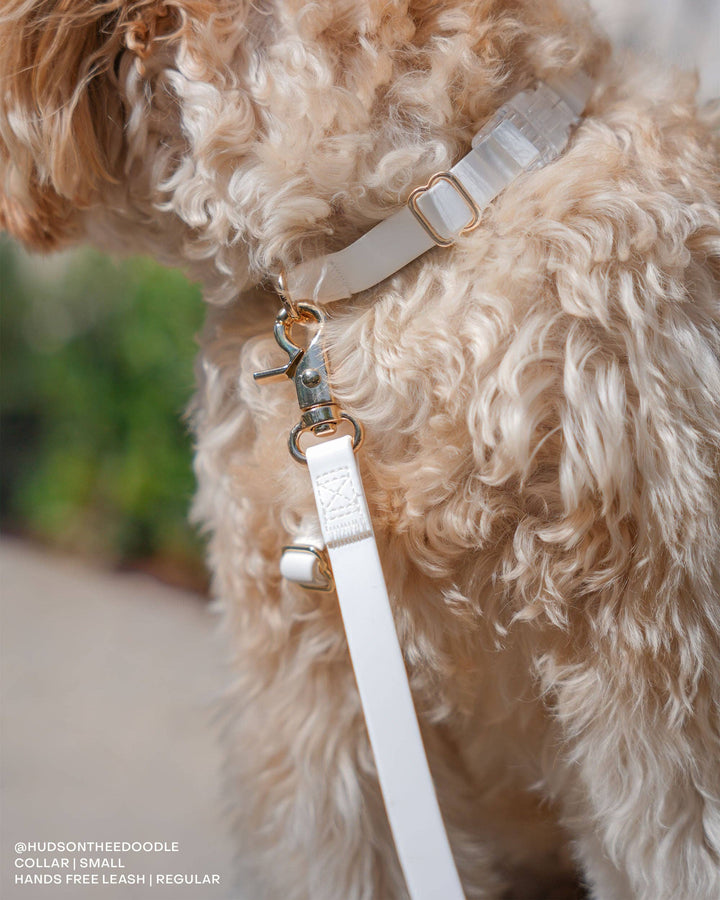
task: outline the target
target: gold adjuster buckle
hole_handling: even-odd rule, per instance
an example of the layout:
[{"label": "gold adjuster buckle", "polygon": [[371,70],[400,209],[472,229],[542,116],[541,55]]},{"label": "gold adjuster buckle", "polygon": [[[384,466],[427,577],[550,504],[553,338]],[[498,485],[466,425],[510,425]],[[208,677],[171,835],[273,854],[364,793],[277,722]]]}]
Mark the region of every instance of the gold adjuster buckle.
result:
[{"label": "gold adjuster buckle", "polygon": [[416,219],[436,244],[442,247],[450,247],[454,242],[456,238],[444,238],[434,227],[418,206],[419,198],[436,184],[441,181],[448,183],[458,194],[468,207],[471,214],[471,219],[461,230],[458,234],[463,235],[475,229],[480,223],[481,211],[469,193],[459,180],[451,172],[445,171],[433,175],[426,185],[412,191],[408,199],[407,204]]}]

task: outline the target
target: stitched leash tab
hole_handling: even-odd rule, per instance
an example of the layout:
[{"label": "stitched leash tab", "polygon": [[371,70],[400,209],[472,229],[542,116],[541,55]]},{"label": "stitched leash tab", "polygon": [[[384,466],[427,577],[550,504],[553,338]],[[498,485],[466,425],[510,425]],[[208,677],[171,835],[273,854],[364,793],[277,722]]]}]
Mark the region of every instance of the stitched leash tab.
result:
[{"label": "stitched leash tab", "polygon": [[465,900],[441,815],[420,732],[375,541],[370,518],[351,438],[345,435],[308,447],[306,455],[324,538],[332,566],[341,613],[388,818],[401,865],[412,900]]}]

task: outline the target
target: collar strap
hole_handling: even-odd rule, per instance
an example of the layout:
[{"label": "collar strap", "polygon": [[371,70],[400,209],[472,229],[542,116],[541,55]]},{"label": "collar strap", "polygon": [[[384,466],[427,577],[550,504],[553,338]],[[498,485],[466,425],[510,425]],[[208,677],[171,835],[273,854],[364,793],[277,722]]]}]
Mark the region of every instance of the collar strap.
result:
[{"label": "collar strap", "polygon": [[406,206],[377,225],[345,249],[303,262],[285,273],[282,288],[290,299],[326,303],[347,298],[378,284],[435,246],[448,246],[480,224],[482,211],[521,174],[541,167],[556,159],[566,147],[573,129],[580,121],[594,83],[584,72],[578,71],[569,76],[557,77],[513,96],[473,138],[471,151],[448,171],[435,174],[426,186],[413,190]]}]

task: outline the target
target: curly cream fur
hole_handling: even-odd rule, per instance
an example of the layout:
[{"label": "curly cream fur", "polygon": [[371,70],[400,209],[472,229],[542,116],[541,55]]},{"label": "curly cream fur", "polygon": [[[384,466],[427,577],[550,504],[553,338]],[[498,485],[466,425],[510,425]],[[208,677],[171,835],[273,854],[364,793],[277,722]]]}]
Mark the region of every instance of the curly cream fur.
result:
[{"label": "curly cream fur", "polygon": [[436,250],[374,289],[332,309],[327,333],[337,398],[367,429],[361,464],[397,623],[436,782],[468,898],[545,897],[572,853],[595,900],[716,900],[720,893],[720,167],[717,123],[694,103],[694,80],[630,59],[612,60],[584,5],[547,0],[313,2],[9,0],[0,19],[2,221],[23,239],[40,246],[84,238],[118,251],[150,251],[203,281],[211,305],[198,368],[196,517],[210,532],[209,559],[236,653],[226,726],[229,790],[253,898],[387,900],[405,895],[382,807],[335,599],[311,595],[279,579],[279,551],[313,507],[307,475],[288,458],[283,437],[295,419],[292,387],[257,388],[250,373],[276,363],[272,296],[250,286],[271,269],[344,246],[403,202],[411,189],[456,160],[478,128],[509,94],[550,73],[585,66],[597,79],[588,114],[562,159],[515,182],[452,251]]}]

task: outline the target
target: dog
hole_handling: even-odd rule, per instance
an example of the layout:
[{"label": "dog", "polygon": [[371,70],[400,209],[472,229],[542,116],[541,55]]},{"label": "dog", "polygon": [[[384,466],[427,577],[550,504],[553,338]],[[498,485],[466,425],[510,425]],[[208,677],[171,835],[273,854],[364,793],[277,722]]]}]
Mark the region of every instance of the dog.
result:
[{"label": "dog", "polygon": [[718,900],[720,885],[720,144],[717,115],[695,103],[695,79],[632,57],[615,58],[585,4],[550,0],[312,0],[6,0],[0,13],[0,220],[7,231],[37,251],[87,241],[116,253],[149,253],[203,283],[208,306],[192,414],[197,444],[195,517],[209,533],[209,566],[232,641],[234,674],[225,726],[227,780],[250,897],[290,900],[393,900],[407,896],[389,832],[335,596],[305,590],[279,577],[280,552],[314,510],[308,473],[289,458],[284,436],[297,419],[291,387],[259,387],[251,374],[279,363],[272,328],[278,302],[259,282],[268,274],[347,245],[403,205],[411,191],[468,151],[472,137],[509,97],[542,79],[583,69],[595,84],[583,119],[560,158],[515,180],[484,213],[479,226],[449,249],[436,248],[376,287],[329,307],[325,330],[334,396],[366,429],[359,458],[390,597],[436,787],[467,898],[559,898],[576,871],[594,900]]}]

